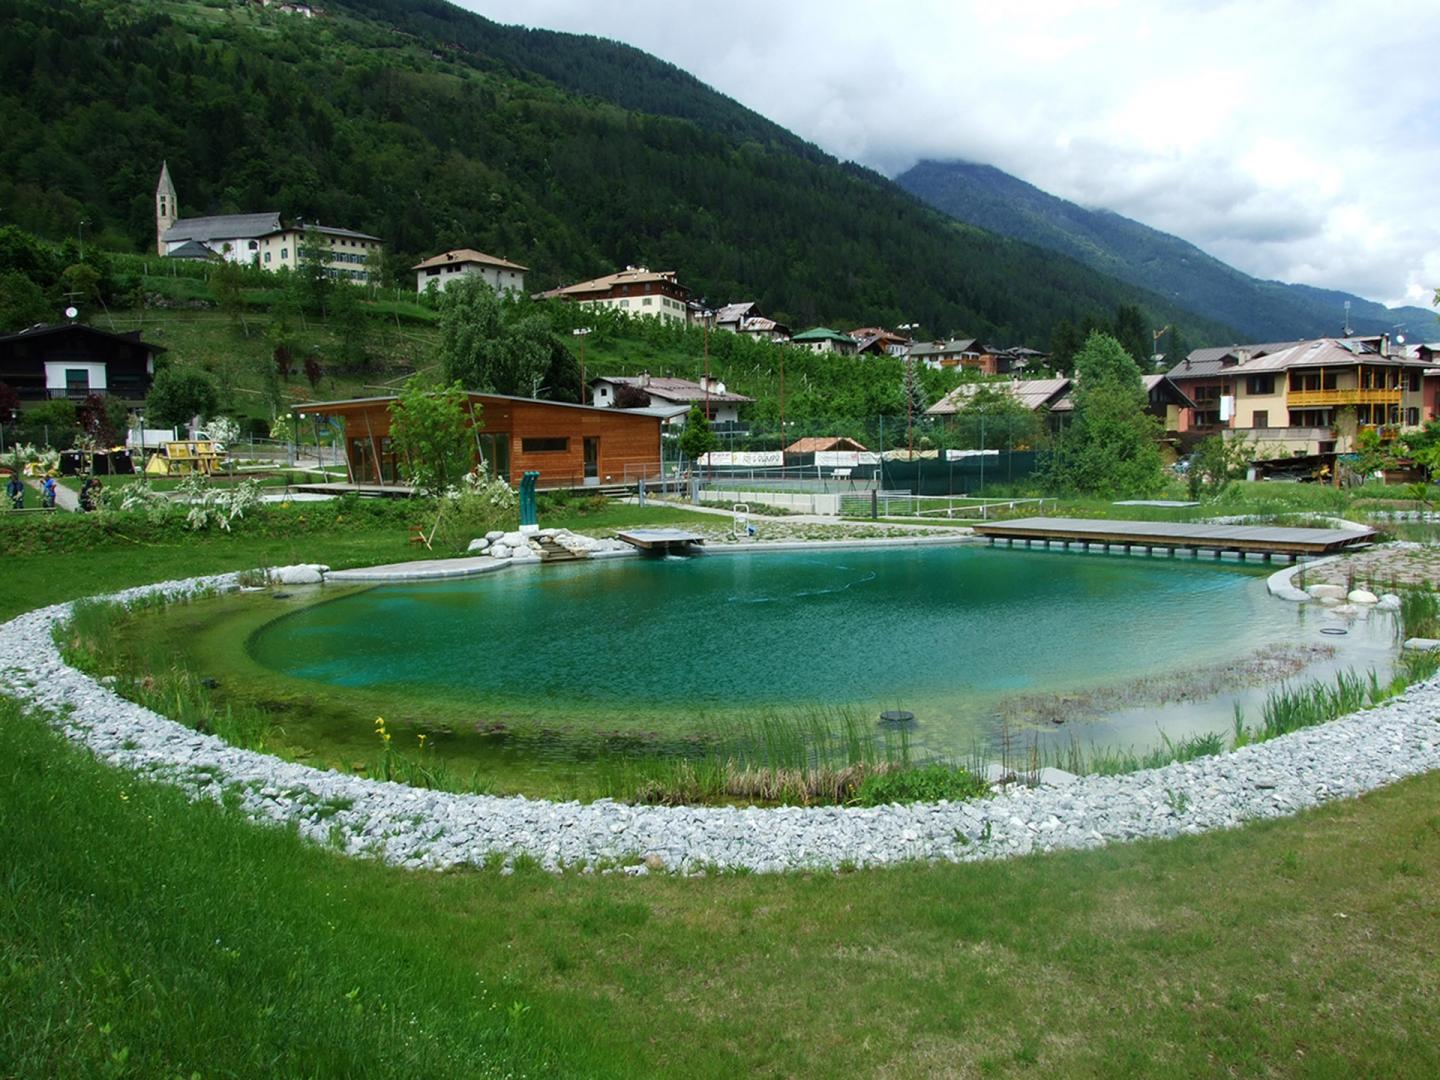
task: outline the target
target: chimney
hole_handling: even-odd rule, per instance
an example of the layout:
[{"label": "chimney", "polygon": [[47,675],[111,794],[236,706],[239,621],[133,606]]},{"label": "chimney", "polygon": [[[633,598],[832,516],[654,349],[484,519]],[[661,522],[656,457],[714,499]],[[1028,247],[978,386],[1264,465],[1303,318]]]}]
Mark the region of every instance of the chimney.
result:
[{"label": "chimney", "polygon": [[648,370],[646,370],[641,372],[639,377],[638,384],[641,388],[649,388],[651,381],[651,376]]}]

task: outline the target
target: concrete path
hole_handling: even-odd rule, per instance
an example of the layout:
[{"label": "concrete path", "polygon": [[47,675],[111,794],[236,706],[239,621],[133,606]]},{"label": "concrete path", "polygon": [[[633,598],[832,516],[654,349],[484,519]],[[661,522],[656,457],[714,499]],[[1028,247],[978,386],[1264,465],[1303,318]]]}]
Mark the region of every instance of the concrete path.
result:
[{"label": "concrete path", "polygon": [[415,560],[399,563],[329,572],[325,576],[326,582],[373,582],[431,580],[467,577],[503,569],[510,564],[509,560],[481,557]]},{"label": "concrete path", "polygon": [[[79,512],[79,503],[78,494],[57,481],[56,490],[56,504],[58,509],[71,512]],[[41,479],[26,477],[25,481],[28,486],[37,492],[41,491]]]}]

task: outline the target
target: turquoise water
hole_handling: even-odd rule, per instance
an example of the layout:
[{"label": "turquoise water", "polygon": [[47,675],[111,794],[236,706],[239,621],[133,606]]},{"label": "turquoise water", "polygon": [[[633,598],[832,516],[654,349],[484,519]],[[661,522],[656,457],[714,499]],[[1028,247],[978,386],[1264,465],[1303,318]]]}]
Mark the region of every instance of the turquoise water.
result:
[{"label": "turquoise water", "polygon": [[1189,671],[1240,658],[1269,643],[1334,642],[1318,635],[1318,619],[1266,595],[1262,569],[1210,562],[956,547],[936,547],[581,563],[446,582],[387,585],[295,611],[262,627],[248,642],[252,658],[270,669],[322,685],[406,690],[465,701],[497,715],[664,728],[696,716],[821,706],[911,710],[940,745],[974,732],[1004,696],[1022,692],[1067,691]]}]

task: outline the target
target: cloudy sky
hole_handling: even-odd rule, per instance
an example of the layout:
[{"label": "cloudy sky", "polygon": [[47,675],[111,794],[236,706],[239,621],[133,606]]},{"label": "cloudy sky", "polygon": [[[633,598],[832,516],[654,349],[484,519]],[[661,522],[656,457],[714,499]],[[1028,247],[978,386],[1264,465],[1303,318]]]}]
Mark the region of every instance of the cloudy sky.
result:
[{"label": "cloudy sky", "polygon": [[1111,209],[1190,241],[1255,276],[1343,289],[1385,302],[1429,302],[1440,277],[1440,0],[1150,0],[888,0],[738,0],[657,4],[650,0],[457,1],[499,21],[614,37],[675,63],[725,93],[833,153],[894,175],[922,158],[984,161],[1082,205]]}]

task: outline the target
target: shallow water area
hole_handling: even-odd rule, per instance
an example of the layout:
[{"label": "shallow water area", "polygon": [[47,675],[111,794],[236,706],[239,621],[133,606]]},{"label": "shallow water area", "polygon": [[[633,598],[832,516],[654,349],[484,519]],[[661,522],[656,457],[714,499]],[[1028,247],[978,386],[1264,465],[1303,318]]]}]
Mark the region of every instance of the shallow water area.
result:
[{"label": "shallow water area", "polygon": [[[909,709],[918,718],[907,734],[918,752],[960,757],[995,747],[1002,713],[1018,694],[1074,693],[1127,683],[1137,695],[1099,717],[1078,715],[1063,737],[1137,748],[1194,732],[1228,730],[1237,700],[1255,718],[1267,687],[1200,686],[1165,706],[1145,699],[1143,683],[1200,675],[1274,645],[1336,645],[1336,654],[1305,673],[1310,678],[1348,667],[1388,674],[1394,647],[1392,620],[1379,614],[1360,621],[1339,620],[1318,607],[1278,602],[1264,590],[1267,568],[1209,561],[951,547],[764,554],[566,564],[456,581],[385,585],[287,609],[257,626],[245,645],[250,666],[273,672],[292,695],[309,687],[331,707],[315,715],[321,744],[340,735],[336,711],[352,700],[355,740],[370,738],[368,709],[404,702],[404,723],[438,728],[449,749],[514,769],[575,762],[608,752],[675,754],[726,720],[843,709],[871,724],[886,709]],[[303,743],[305,719],[291,710],[286,736]],[[1321,635],[1321,626],[1346,627],[1344,636]],[[1036,721],[1047,742],[1060,733]]]}]

